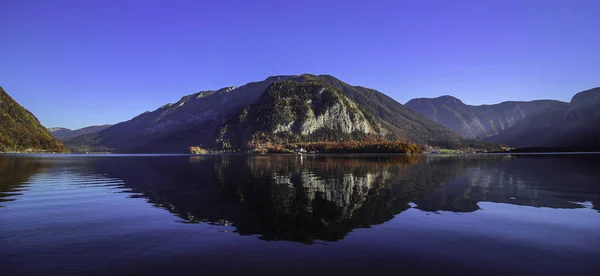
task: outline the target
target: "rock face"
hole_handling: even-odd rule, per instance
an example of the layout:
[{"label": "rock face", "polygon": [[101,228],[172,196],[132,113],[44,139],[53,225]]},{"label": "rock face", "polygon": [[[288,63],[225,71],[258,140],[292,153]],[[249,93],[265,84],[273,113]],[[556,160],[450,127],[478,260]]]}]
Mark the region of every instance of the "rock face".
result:
[{"label": "rock face", "polygon": [[345,137],[355,133],[383,136],[390,132],[382,126],[380,121],[361,109],[358,105],[347,97],[340,91],[322,82],[318,78],[304,75],[301,79],[287,80],[272,84],[258,100],[257,102],[244,108],[238,117],[231,121],[223,127],[220,138],[235,146],[240,146],[249,140],[257,133],[263,133],[301,140],[318,140],[324,136],[335,137]]},{"label": "rock face", "polygon": [[191,144],[209,148],[233,147],[242,148],[254,137],[262,134],[309,141],[326,137],[333,139],[355,139],[367,135],[405,140],[411,142],[449,147],[458,147],[466,143],[466,139],[448,129],[430,120],[379,92],[371,89],[349,85],[331,76],[298,75],[300,76],[274,76],[258,82],[249,83],[239,87],[228,87],[213,91],[205,91],[186,96],[176,103],[165,105],[154,111],[144,113],[126,122],[120,123],[95,134],[86,134],[70,140],[67,144],[72,148],[81,150],[98,149],[122,152],[184,152]]},{"label": "rock face", "polygon": [[49,152],[62,152],[67,150],[65,146],[51,135],[46,128],[42,126],[37,118],[30,112],[21,106],[13,99],[0,87],[0,152],[20,151]]},{"label": "rock face", "polygon": [[383,126],[391,132],[410,141],[422,144],[428,144],[452,148],[464,145],[465,141],[448,128],[441,125],[433,120],[427,119],[422,115],[392,99],[388,96],[378,91],[360,86],[352,86],[328,75],[322,75],[317,77],[332,87],[340,91],[355,103],[365,112],[381,120]]},{"label": "rock face", "polygon": [[527,102],[507,102],[491,105],[483,105],[477,106],[467,105],[458,99],[451,96],[443,96],[436,98],[420,98],[409,101],[406,105],[421,114],[471,139],[482,139],[500,134],[522,120],[535,115],[544,110],[557,107],[566,106],[567,104],[559,101],[547,100],[542,100]]},{"label": "rock face", "polygon": [[48,131],[56,138],[65,141],[78,136],[85,134],[89,134],[98,132],[103,130],[113,125],[109,124],[104,125],[91,126],[75,130],[67,129],[69,128],[56,127],[48,128]]}]

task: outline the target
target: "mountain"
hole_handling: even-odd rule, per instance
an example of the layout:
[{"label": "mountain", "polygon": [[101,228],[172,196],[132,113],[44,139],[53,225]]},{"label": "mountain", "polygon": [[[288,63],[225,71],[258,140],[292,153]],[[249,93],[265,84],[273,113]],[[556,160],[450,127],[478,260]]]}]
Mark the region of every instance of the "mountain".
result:
[{"label": "mountain", "polygon": [[576,94],[569,103],[550,100],[540,100],[528,102],[504,102],[499,104],[475,106],[465,104],[458,99],[450,96],[444,96],[432,99],[422,98],[410,100],[406,105],[423,115],[467,137],[485,141],[485,142],[505,144],[516,147],[538,147],[575,150],[600,150],[600,106],[600,88],[593,88]]},{"label": "mountain", "polygon": [[254,82],[238,87],[228,87],[213,91],[204,91],[183,97],[178,102],[165,105],[154,111],[144,113],[128,121],[115,125],[97,133],[79,136],[70,140],[67,145],[77,150],[108,150],[120,152],[184,152],[189,146],[198,145],[208,148],[247,148],[252,142],[275,143],[297,141],[332,141],[370,139],[389,139],[454,148],[463,146],[470,142],[452,131],[406,107],[378,91],[362,87],[349,85],[331,76],[324,75],[318,76],[305,74],[297,76],[274,76],[258,82]]},{"label": "mountain", "polygon": [[580,150],[600,150],[600,87],[578,93],[571,99],[570,103],[549,108],[537,114],[519,122],[506,131],[496,136],[487,138],[486,141],[503,143],[520,147],[535,147],[564,148]]},{"label": "mountain", "polygon": [[495,136],[510,128],[520,121],[533,116],[547,109],[559,108],[567,106],[567,103],[551,100],[539,100],[527,102],[510,101],[491,105],[482,105],[476,106],[464,104],[461,100],[451,96],[443,96],[436,98],[419,98],[408,101],[406,105],[421,114],[459,133],[468,138],[475,139],[483,139],[489,137]]},{"label": "mountain", "polygon": [[39,151],[62,152],[67,148],[58,140],[53,137],[41,124],[33,114],[21,106],[0,87],[0,152],[21,151]]},{"label": "mountain", "polygon": [[113,126],[109,124],[104,125],[91,126],[75,130],[70,130],[72,129],[58,127],[48,128],[48,131],[56,138],[65,141],[78,136],[85,134],[95,133],[103,130],[111,126]]},{"label": "mountain", "polygon": [[70,140],[66,145],[78,151],[91,151],[142,152],[182,152],[192,145],[201,145],[205,147],[214,146],[217,131],[229,116],[237,113],[243,107],[255,102],[269,85],[275,81],[287,78],[289,76],[280,76],[278,77],[270,77],[263,81],[249,83],[240,87],[227,87],[217,90],[200,92],[182,97],[178,102],[167,104],[151,112],[146,112],[128,121],[114,125],[98,133],[87,134],[76,137]]}]

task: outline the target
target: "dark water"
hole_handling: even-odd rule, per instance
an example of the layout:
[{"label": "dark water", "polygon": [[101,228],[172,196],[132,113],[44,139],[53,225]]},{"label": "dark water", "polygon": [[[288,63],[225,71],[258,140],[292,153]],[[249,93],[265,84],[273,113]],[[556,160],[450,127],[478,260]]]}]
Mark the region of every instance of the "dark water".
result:
[{"label": "dark water", "polygon": [[484,155],[467,157],[390,156],[386,157],[212,156],[0,156],[0,275],[257,275],[367,275],[398,274],[599,275],[600,263],[600,155],[525,155],[519,156]]}]

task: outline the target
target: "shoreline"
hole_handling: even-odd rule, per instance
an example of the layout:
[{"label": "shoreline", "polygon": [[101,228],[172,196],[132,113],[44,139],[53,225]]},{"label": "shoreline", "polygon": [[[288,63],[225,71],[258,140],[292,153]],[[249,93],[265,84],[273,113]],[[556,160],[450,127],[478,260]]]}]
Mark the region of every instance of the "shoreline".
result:
[{"label": "shoreline", "polygon": [[575,151],[571,152],[500,152],[478,153],[394,153],[313,153],[307,154],[285,153],[216,153],[200,154],[178,153],[61,153],[39,152],[0,152],[0,156],[45,156],[68,157],[133,157],[137,156],[141,157],[148,156],[146,157],[174,156],[205,157],[216,156],[286,156],[309,157],[335,156],[350,157],[389,156],[435,156],[439,157],[462,156],[500,155],[593,155],[600,154],[600,151]]}]

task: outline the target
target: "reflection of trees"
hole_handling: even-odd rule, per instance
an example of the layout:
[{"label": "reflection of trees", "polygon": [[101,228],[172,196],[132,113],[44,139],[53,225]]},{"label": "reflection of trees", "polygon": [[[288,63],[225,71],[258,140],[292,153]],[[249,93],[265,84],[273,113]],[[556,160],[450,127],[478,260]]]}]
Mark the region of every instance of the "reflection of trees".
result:
[{"label": "reflection of trees", "polygon": [[[368,226],[385,222],[399,212],[408,208],[409,194],[400,196],[391,194],[391,181],[394,176],[409,170],[412,165],[419,162],[420,157],[401,156],[384,158],[336,158],[330,157],[296,158],[280,157],[254,157],[245,159],[233,158],[223,160],[224,165],[217,167],[220,182],[226,185],[234,185],[241,201],[245,203],[246,207],[259,214],[260,229],[246,229],[238,226],[238,231],[243,234],[260,234],[266,239],[310,242],[315,239],[328,240],[338,240],[354,228]],[[245,181],[249,178],[254,180],[251,182]],[[395,209],[387,212],[383,209]]]},{"label": "reflection of trees", "polygon": [[36,159],[26,157],[6,155],[4,156],[0,156],[0,202],[13,201],[15,196],[19,196],[26,182],[35,174],[40,172],[49,165]]}]

